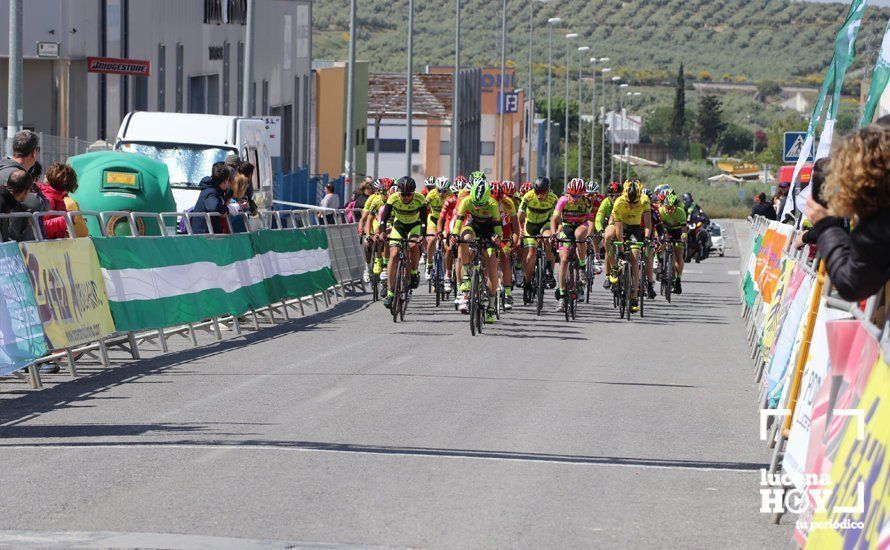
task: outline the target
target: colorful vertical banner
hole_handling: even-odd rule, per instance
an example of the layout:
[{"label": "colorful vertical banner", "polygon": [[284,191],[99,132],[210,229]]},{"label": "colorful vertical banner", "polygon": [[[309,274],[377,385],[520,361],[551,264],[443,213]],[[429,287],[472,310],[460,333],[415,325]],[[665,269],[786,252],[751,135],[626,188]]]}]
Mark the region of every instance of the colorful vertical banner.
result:
[{"label": "colorful vertical banner", "polygon": [[51,349],[60,349],[92,342],[115,332],[95,247],[89,238],[20,243],[21,251],[30,280],[47,340]]},{"label": "colorful vertical banner", "polygon": [[868,95],[859,125],[861,127],[871,123],[878,104],[890,80],[890,20],[885,31],[879,56],[876,62]]},{"label": "colorful vertical banner", "polygon": [[34,295],[29,280],[28,275],[17,242],[0,243],[0,375],[5,375],[28,366],[46,353],[47,347]]}]

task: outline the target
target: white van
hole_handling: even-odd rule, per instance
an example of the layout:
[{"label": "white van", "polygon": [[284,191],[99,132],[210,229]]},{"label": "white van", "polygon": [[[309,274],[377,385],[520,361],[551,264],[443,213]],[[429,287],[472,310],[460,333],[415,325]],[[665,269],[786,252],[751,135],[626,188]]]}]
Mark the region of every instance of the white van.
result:
[{"label": "white van", "polygon": [[262,119],[214,115],[135,111],[127,114],[123,120],[114,146],[115,150],[141,154],[164,163],[168,166],[171,186],[178,212],[193,208],[197,200],[200,180],[209,175],[214,162],[225,161],[227,156],[233,153],[238,154],[242,160],[250,162],[256,167],[253,178],[254,199],[260,209],[270,209],[272,204],[272,167],[268,143],[268,128]]}]

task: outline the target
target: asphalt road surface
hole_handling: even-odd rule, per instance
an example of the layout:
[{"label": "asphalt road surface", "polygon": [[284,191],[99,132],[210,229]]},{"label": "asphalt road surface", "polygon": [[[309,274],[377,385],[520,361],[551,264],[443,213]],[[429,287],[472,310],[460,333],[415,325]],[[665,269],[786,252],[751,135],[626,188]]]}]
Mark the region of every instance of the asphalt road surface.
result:
[{"label": "asphalt road surface", "polygon": [[424,289],[419,292],[404,323],[394,324],[381,305],[363,297],[347,299],[324,312],[216,343],[206,336],[195,350],[183,340],[175,352],[131,363],[119,352],[111,369],[81,367],[87,375],[71,382],[65,374],[46,377],[47,388],[32,392],[19,381],[0,381],[0,546],[275,548],[296,544],[316,547],[551,548],[780,548],[790,546],[789,519],[774,527],[759,510],[759,470],[768,460],[768,451],[758,438],[752,367],[739,314],[739,225],[727,224],[727,255],[688,267],[682,296],[647,303],[645,320],[620,321],[599,281],[591,304],[582,304],[578,320],[567,324],[548,296],[547,314],[539,319],[527,308],[516,308],[481,337],[471,338],[467,319],[446,306],[437,310]]}]

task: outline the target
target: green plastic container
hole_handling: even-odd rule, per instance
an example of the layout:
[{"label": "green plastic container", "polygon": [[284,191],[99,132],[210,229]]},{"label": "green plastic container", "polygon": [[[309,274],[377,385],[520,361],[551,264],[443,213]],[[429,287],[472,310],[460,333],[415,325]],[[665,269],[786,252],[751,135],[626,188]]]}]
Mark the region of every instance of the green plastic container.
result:
[{"label": "green plastic container", "polygon": [[[68,163],[78,175],[78,190],[70,196],[76,200],[82,211],[176,212],[175,201],[169,183],[168,167],[164,164],[139,154],[110,151],[101,151],[70,157]],[[173,234],[177,220],[173,217],[165,218],[166,231],[162,232],[156,218],[145,218],[137,219],[137,229],[140,234],[150,235]],[[122,216],[114,219],[106,219],[106,233],[110,236],[126,236],[131,234],[131,228],[126,218]],[[93,216],[84,216],[91,236],[102,236],[98,220]]]}]

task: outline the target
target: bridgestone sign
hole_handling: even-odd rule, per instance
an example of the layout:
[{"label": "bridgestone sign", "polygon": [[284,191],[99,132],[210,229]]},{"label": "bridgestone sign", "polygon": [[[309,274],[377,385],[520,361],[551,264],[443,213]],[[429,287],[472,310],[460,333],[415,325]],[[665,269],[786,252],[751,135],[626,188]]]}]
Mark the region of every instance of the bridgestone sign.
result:
[{"label": "bridgestone sign", "polygon": [[93,73],[101,73],[126,75],[146,77],[150,76],[150,61],[144,60],[121,59],[113,58],[87,57],[88,68],[88,72]]}]

